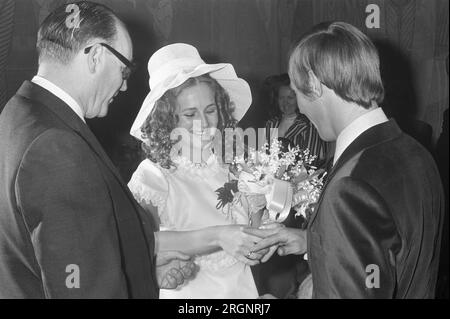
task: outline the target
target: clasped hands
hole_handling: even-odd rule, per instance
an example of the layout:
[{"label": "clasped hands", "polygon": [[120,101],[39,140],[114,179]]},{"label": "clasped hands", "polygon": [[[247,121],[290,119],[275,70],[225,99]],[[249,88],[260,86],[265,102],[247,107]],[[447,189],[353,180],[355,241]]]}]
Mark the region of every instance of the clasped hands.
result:
[{"label": "clasped hands", "polygon": [[159,288],[164,289],[174,289],[181,285],[186,281],[194,277],[197,269],[195,264],[192,260],[190,256],[184,254],[177,251],[164,251],[158,253],[156,257],[156,274]]},{"label": "clasped hands", "polygon": [[[253,265],[265,262],[271,258],[275,251],[281,256],[292,254],[301,254],[305,253],[307,249],[306,240],[306,231],[294,228],[287,228],[282,224],[275,222],[269,222],[257,228],[251,227],[244,227],[240,229],[243,233],[241,236],[235,236],[232,241],[236,241],[241,238],[239,253],[234,254],[236,258],[247,264]],[[247,196],[248,205],[251,211],[260,213],[251,215],[256,217],[257,224],[259,224],[262,216],[261,213],[266,203],[264,196],[258,195]],[[226,247],[221,247],[226,251]]]},{"label": "clasped hands", "polygon": [[243,263],[253,266],[268,261],[276,250],[279,255],[298,254],[302,254],[306,252],[306,232],[302,230],[293,228],[288,228],[281,224],[277,223],[264,224],[258,228],[254,228],[242,225],[228,226],[225,230],[222,235],[219,235],[219,246],[225,251]]}]

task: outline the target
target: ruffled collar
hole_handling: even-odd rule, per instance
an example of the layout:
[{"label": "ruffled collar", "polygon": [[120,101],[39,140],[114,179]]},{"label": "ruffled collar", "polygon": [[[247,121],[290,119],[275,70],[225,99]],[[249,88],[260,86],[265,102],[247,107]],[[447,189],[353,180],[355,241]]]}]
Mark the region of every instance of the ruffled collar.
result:
[{"label": "ruffled collar", "polygon": [[191,161],[191,160],[184,156],[179,155],[173,158],[172,161],[176,164],[177,168],[192,169],[203,169],[209,167],[216,166],[216,164],[218,164],[217,156],[211,151],[210,150],[207,160],[200,163],[195,163]]}]

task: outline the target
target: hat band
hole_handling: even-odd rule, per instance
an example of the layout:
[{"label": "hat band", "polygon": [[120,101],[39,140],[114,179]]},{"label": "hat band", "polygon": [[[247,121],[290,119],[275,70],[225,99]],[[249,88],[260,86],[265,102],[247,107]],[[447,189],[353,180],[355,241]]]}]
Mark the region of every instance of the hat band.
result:
[{"label": "hat band", "polygon": [[154,71],[152,72],[149,67],[150,80],[149,81],[150,88],[151,90],[162,83],[166,82],[171,82],[175,76],[179,76],[184,73],[185,74],[192,72],[192,70],[201,65],[206,64],[203,60],[199,58],[177,58],[179,59],[174,59],[164,64]]}]

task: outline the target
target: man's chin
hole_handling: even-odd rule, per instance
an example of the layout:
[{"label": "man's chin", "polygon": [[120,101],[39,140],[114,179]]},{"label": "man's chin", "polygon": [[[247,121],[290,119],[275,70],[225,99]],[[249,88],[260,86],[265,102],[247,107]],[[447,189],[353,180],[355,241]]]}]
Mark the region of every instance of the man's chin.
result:
[{"label": "man's chin", "polygon": [[107,116],[109,109],[109,104],[107,105],[101,109],[100,113],[96,116],[100,118],[105,117]]}]

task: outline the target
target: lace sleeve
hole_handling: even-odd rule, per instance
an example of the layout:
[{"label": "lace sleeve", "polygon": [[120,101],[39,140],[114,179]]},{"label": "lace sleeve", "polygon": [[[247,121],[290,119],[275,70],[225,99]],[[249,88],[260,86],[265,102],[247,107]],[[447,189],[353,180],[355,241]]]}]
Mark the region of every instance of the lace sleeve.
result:
[{"label": "lace sleeve", "polygon": [[142,204],[150,204],[157,207],[159,217],[161,222],[160,226],[164,228],[169,227],[171,223],[169,221],[166,212],[166,203],[168,196],[168,184],[166,179],[160,168],[149,160],[145,159],[137,168],[128,184],[130,190],[137,201]]},{"label": "lace sleeve", "polygon": [[200,268],[207,269],[213,271],[220,271],[226,268],[228,268],[239,262],[239,261],[225,251],[219,251],[210,254],[198,256],[195,257],[195,262]]}]

